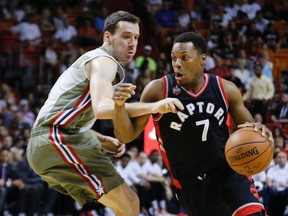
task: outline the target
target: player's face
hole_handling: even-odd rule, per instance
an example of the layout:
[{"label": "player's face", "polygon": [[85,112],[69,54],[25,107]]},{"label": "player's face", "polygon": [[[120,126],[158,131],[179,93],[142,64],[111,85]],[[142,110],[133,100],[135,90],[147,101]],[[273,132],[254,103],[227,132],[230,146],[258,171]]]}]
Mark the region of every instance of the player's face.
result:
[{"label": "player's face", "polygon": [[199,81],[203,80],[204,66],[205,60],[205,56],[204,54],[202,55],[194,49],[194,46],[192,42],[187,42],[185,43],[175,43],[173,46],[171,53],[172,64],[175,75],[175,78],[178,84],[188,89],[192,88],[199,83]]},{"label": "player's face", "polygon": [[121,21],[118,23],[118,27],[113,35],[111,35],[111,43],[114,57],[120,62],[123,63],[127,63],[131,61],[136,52],[137,47],[138,43],[138,39],[140,35],[139,30],[140,32],[139,26],[138,24],[134,24],[129,22]]}]

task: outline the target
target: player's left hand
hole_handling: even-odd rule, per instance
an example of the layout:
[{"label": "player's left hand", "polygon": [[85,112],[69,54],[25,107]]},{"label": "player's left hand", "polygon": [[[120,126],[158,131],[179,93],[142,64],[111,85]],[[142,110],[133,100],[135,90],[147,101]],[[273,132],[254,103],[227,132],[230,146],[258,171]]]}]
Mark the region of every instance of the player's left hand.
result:
[{"label": "player's left hand", "polygon": [[152,113],[170,113],[168,112],[176,113],[177,111],[177,109],[182,110],[184,109],[184,106],[180,100],[176,98],[167,98],[160,100],[154,103],[155,104],[153,109]]},{"label": "player's left hand", "polygon": [[122,156],[126,149],[125,148],[125,144],[121,143],[120,142],[119,140],[113,137],[107,136],[105,136],[101,143],[102,145],[102,149],[112,154],[113,154],[114,157],[118,157]]},{"label": "player's left hand", "polygon": [[273,144],[274,142],[274,141],[272,133],[265,125],[259,122],[246,122],[243,124],[238,125],[238,128],[250,127],[254,127],[254,131],[256,131],[260,130],[262,135],[263,136],[268,135],[269,139]]},{"label": "player's left hand", "polygon": [[136,86],[130,83],[121,83],[115,86],[114,87],[114,91],[112,99],[114,100],[115,104],[119,105],[120,106],[124,104],[125,104],[126,100],[132,97],[135,93]]}]

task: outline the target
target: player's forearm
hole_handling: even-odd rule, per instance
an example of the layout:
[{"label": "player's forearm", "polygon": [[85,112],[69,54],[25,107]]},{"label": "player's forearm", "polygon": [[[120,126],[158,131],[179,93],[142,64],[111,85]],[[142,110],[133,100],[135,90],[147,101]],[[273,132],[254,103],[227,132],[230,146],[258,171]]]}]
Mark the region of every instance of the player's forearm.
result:
[{"label": "player's forearm", "polygon": [[[137,137],[144,129],[149,119],[150,115],[151,114],[139,116],[137,117],[131,118],[125,106],[126,106],[127,104],[124,106],[115,105],[113,121],[114,127],[114,133],[117,138],[123,143],[127,143],[131,141]],[[145,112],[141,113],[144,114]]]},{"label": "player's forearm", "polygon": [[105,140],[107,136],[100,133],[96,131],[91,129],[90,132],[94,134],[95,136],[96,134],[96,136],[100,142],[101,143],[105,141],[103,140]]},{"label": "player's forearm", "polygon": [[[131,118],[145,115],[154,113],[155,111],[155,103],[148,103],[138,102],[134,102],[132,103],[126,103],[125,106],[128,113]],[[98,106],[96,109],[96,118],[99,119],[113,119],[114,113],[114,103],[111,99],[111,101],[106,101],[106,102],[99,105]]]},{"label": "player's forearm", "polygon": [[113,119],[114,111],[114,101],[112,100],[108,100],[110,101],[106,101],[103,103],[99,104],[95,110],[96,110],[95,113],[97,119]]},{"label": "player's forearm", "polygon": [[155,113],[155,103],[150,103],[136,102],[134,103],[126,103],[126,109],[129,114],[129,115],[131,118]]},{"label": "player's forearm", "polygon": [[131,136],[133,135],[134,127],[130,117],[129,114],[125,108],[125,105],[120,106],[116,105],[115,104],[114,110],[113,121],[114,129],[114,133],[115,137],[119,139],[120,142],[125,143],[129,142],[135,137]]}]

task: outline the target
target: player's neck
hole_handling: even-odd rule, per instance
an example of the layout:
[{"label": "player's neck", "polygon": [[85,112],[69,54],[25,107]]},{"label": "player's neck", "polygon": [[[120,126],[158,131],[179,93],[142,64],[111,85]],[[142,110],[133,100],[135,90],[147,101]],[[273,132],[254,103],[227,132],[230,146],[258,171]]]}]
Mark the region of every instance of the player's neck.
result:
[{"label": "player's neck", "polygon": [[114,57],[111,46],[108,45],[104,43],[100,48],[101,49],[110,55]]}]

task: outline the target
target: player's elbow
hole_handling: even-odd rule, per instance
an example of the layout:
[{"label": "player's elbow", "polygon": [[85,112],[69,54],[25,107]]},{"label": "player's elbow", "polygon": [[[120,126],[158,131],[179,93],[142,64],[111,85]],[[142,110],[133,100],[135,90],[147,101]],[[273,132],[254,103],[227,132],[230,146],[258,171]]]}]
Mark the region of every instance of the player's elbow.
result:
[{"label": "player's elbow", "polygon": [[124,131],[126,132],[121,131],[123,132],[118,131],[120,130],[114,129],[114,134],[117,139],[122,143],[128,143],[134,140],[137,136],[138,135],[136,135],[132,132],[129,130]]}]

